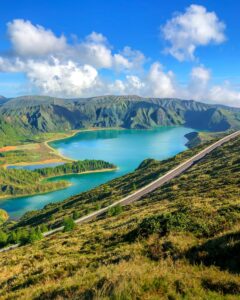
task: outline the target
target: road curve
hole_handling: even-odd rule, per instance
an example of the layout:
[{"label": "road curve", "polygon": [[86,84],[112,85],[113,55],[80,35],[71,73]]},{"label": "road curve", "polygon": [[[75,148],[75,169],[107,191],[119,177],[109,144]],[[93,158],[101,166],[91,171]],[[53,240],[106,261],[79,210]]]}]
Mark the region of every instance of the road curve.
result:
[{"label": "road curve", "polygon": [[[209,153],[223,144],[240,135],[240,131],[237,131],[221,139],[207,147],[195,155],[179,165],[165,174],[159,178],[140,189],[133,193],[121,199],[106,207],[96,211],[90,214],[75,220],[75,224],[81,224],[85,222],[89,221],[103,214],[109,210],[109,208],[119,205],[124,206],[136,201],[145,195],[160,187],[167,182],[181,174],[188,169],[194,164],[200,160],[204,157]],[[64,227],[62,226],[47,232],[43,234],[45,237],[51,235],[64,229]],[[18,243],[17,245],[13,245],[6,248],[0,249],[0,253],[6,251],[19,247]]]}]

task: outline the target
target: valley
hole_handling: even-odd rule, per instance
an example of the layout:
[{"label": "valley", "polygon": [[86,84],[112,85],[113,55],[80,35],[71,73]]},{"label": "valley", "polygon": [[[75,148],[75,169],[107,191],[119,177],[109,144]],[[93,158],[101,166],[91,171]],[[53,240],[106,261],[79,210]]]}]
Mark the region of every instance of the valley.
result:
[{"label": "valley", "polygon": [[[63,189],[39,195],[27,196],[16,199],[9,197],[1,200],[0,204],[0,208],[6,210],[11,217],[15,219],[21,217],[24,213],[47,206],[47,204],[61,201],[69,197],[91,189],[112,179],[134,171],[144,159],[151,157],[158,159],[164,159],[172,156],[186,149],[185,145],[187,141],[185,134],[193,130],[189,128],[179,127],[167,127],[147,130],[123,130],[111,129],[84,131],[77,134],[69,138],[57,140],[50,143],[51,148],[57,149],[60,154],[73,160],[96,159],[108,161],[117,166],[117,169],[109,172],[102,172],[87,174],[72,174],[61,176],[57,176],[48,180],[49,185],[57,185]],[[20,167],[28,169],[40,166],[37,164],[30,165],[26,164]],[[41,167],[45,167],[42,163]]]},{"label": "valley", "polygon": [[[175,99],[154,99],[131,96],[118,97],[109,96],[87,99],[76,99],[70,100],[45,97],[25,97],[18,99],[6,99],[0,108],[1,163],[0,174],[0,186],[5,198],[0,200],[0,247],[15,245],[21,246],[1,254],[0,299],[71,299],[75,297],[82,299],[124,299],[130,295],[130,299],[150,299],[161,295],[163,299],[199,298],[204,299],[223,299],[237,299],[240,290],[238,253],[239,249],[239,158],[240,140],[236,133],[233,139],[221,144],[220,139],[239,129],[239,109],[225,107]],[[206,155],[195,164],[191,161],[198,153]],[[185,163],[192,165],[182,173],[177,170]],[[87,216],[94,216],[89,224]],[[176,176],[169,176],[176,171]],[[219,147],[214,149],[216,143]]]}]

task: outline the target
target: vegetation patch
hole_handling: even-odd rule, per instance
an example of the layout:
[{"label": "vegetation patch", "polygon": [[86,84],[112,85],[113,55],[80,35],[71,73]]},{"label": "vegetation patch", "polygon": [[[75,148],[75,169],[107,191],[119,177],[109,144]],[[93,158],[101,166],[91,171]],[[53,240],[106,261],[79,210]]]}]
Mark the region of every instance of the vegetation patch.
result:
[{"label": "vegetation patch", "polygon": [[[239,263],[239,231],[240,227],[239,210],[239,180],[240,176],[239,161],[240,138],[236,138],[212,152],[186,172],[160,188],[143,197],[123,210],[120,215],[105,215],[98,219],[75,227],[71,232],[61,232],[8,252],[1,253],[0,266],[0,299],[7,299],[154,299],[215,299],[238,300],[240,276]],[[43,226],[49,228],[58,224],[62,225],[65,217],[77,218],[88,210],[99,208],[118,199],[130,191],[135,183],[137,188],[155,178],[187,157],[189,152],[184,152],[179,156],[163,162],[151,160],[146,161],[133,173],[116,179],[93,190],[57,204],[51,205],[38,212],[28,213],[15,227],[14,231],[27,230],[30,234],[30,227]],[[7,233],[14,232],[5,222],[4,228]],[[131,240],[125,237],[135,234]]]},{"label": "vegetation patch", "polygon": [[0,198],[5,196],[6,197],[43,193],[67,187],[70,184],[66,181],[61,180],[54,182],[42,180],[49,177],[64,175],[74,173],[79,173],[90,172],[100,170],[110,170],[117,167],[112,164],[101,160],[84,160],[64,164],[56,167],[38,169],[34,171],[15,169],[7,169],[0,168]]}]

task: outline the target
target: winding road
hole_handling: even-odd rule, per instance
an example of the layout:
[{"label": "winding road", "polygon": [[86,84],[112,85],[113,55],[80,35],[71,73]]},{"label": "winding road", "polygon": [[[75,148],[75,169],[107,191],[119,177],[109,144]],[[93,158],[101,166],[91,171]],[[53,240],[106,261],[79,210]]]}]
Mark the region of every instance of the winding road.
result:
[{"label": "winding road", "polygon": [[[85,222],[89,221],[103,214],[109,210],[109,208],[119,205],[123,206],[129,204],[138,200],[143,196],[147,194],[160,187],[167,182],[181,174],[191,167],[194,164],[200,160],[215,149],[227,142],[231,140],[240,135],[240,130],[226,136],[214,143],[204,149],[192,157],[182,163],[159,178],[140,189],[135,192],[108,206],[104,208],[98,210],[92,213],[80,218],[74,221],[77,224],[81,224]],[[51,235],[64,229],[63,226],[47,232],[43,234],[45,237]],[[0,252],[8,251],[16,248],[20,245],[16,244],[2,249],[0,249]]]}]

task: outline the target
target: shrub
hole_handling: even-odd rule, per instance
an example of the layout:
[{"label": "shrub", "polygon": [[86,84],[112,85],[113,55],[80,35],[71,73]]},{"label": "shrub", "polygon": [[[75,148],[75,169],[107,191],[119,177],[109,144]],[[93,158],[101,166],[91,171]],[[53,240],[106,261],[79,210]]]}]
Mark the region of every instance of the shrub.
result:
[{"label": "shrub", "polygon": [[40,240],[43,237],[41,232],[39,228],[35,229],[33,227],[29,233],[27,240],[27,243],[31,243],[32,244],[36,241]]},{"label": "shrub", "polygon": [[43,233],[48,231],[48,229],[47,225],[43,224],[40,226],[40,231]]},{"label": "shrub", "polygon": [[0,230],[0,247],[3,247],[7,244],[8,236],[4,231]]},{"label": "shrub", "polygon": [[80,213],[78,211],[74,211],[73,214],[73,220],[75,220],[79,218],[80,217]]},{"label": "shrub", "polygon": [[19,236],[16,231],[11,231],[8,236],[8,243],[11,244],[15,244],[19,243]]},{"label": "shrub", "polygon": [[122,214],[123,208],[121,205],[117,205],[115,206],[114,206],[108,209],[108,216],[115,216],[120,214],[121,212]]},{"label": "shrub", "polygon": [[63,224],[64,228],[64,232],[72,231],[75,227],[76,225],[74,221],[71,217],[67,217],[69,218],[65,218]]}]

